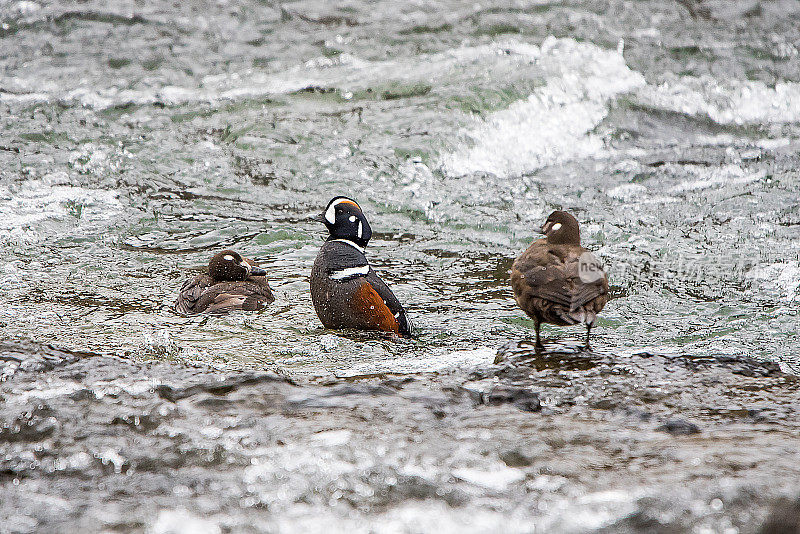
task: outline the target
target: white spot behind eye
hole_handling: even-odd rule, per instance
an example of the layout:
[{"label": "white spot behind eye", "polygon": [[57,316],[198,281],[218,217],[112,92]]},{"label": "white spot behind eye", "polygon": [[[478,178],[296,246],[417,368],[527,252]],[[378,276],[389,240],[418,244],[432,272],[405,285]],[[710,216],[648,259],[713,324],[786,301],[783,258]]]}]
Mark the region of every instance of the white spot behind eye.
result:
[{"label": "white spot behind eye", "polygon": [[355,222],[357,218],[354,216],[350,216],[349,219],[350,222]]},{"label": "white spot behind eye", "polygon": [[551,231],[555,231],[559,230],[562,226],[562,224],[560,223],[556,223],[551,227]]},{"label": "white spot behind eye", "polygon": [[223,258],[224,260],[229,261],[233,261],[235,258],[231,255],[225,255]]}]

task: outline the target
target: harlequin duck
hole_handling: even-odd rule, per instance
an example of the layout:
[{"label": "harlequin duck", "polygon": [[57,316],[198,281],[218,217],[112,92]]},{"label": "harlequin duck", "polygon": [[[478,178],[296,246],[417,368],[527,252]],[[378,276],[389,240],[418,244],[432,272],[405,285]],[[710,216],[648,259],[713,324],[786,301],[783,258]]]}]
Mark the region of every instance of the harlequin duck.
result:
[{"label": "harlequin duck", "polygon": [[541,231],[546,237],[536,241],[514,261],[511,271],[511,283],[517,303],[535,322],[537,347],[542,347],[539,330],[541,322],[564,326],[582,323],[587,325],[586,345],[589,349],[589,334],[598,314],[608,301],[608,280],[598,259],[590,251],[580,246],[579,222],[569,213],[555,210],[547,219]]},{"label": "harlequin duck", "polygon": [[208,274],[201,274],[183,284],[174,306],[178,313],[188,315],[206,312],[213,313],[225,313],[235,310],[255,311],[261,309],[275,300],[265,276],[267,272],[253,261],[242,257],[239,253],[231,250],[224,250],[211,258],[208,268]]},{"label": "harlequin duck", "polygon": [[318,220],[326,225],[330,236],[319,252],[313,266],[310,279],[312,300],[317,314],[323,325],[330,329],[348,328],[391,332],[403,336],[410,337],[412,328],[401,303],[370,266],[363,252],[372,235],[371,228],[360,207],[354,200],[338,195],[330,201],[325,211]]}]

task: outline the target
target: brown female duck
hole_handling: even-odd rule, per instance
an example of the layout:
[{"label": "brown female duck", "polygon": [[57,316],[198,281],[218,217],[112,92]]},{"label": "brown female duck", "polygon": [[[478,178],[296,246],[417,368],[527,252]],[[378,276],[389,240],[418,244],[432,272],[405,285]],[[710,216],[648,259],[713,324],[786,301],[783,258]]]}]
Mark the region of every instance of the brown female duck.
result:
[{"label": "brown female duck", "polygon": [[542,347],[540,339],[540,323],[567,326],[582,323],[587,325],[586,345],[589,349],[589,335],[597,315],[608,301],[608,279],[596,257],[580,245],[580,234],[578,221],[569,213],[555,210],[548,218],[541,230],[545,237],[535,242],[513,262],[511,273],[511,284],[518,304],[535,322],[537,347]]},{"label": "brown female duck", "polygon": [[236,251],[226,250],[214,255],[209,263],[208,274],[201,274],[183,284],[174,307],[179,314],[190,315],[206,312],[220,314],[236,310],[255,311],[263,308],[275,300],[265,275],[266,271],[253,261],[242,257]]}]

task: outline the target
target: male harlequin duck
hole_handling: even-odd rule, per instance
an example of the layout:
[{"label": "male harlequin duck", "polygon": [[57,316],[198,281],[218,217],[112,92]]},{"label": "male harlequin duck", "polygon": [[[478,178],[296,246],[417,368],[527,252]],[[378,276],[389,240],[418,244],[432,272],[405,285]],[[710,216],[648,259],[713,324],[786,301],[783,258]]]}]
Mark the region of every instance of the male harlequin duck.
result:
[{"label": "male harlequin duck", "polygon": [[589,334],[598,314],[608,301],[608,280],[598,259],[590,251],[580,246],[579,222],[568,212],[556,211],[549,216],[541,230],[545,237],[536,241],[513,262],[511,273],[511,283],[518,304],[535,322],[537,348],[542,346],[539,332],[541,322],[564,326],[582,323],[587,325],[586,345],[589,349]]},{"label": "male harlequin duck", "polygon": [[235,310],[256,311],[275,301],[266,277],[266,271],[253,261],[242,257],[236,251],[226,250],[214,255],[209,263],[208,274],[201,274],[183,284],[174,306],[177,312],[186,315],[208,312],[213,313],[225,313]]},{"label": "male harlequin duck", "polygon": [[359,205],[350,198],[339,196],[332,199],[319,219],[328,229],[330,236],[319,252],[313,266],[310,279],[312,300],[317,314],[324,326],[331,329],[348,328],[391,332],[403,336],[410,337],[412,328],[403,307],[393,293],[371,268],[363,252],[372,235],[371,229]]}]

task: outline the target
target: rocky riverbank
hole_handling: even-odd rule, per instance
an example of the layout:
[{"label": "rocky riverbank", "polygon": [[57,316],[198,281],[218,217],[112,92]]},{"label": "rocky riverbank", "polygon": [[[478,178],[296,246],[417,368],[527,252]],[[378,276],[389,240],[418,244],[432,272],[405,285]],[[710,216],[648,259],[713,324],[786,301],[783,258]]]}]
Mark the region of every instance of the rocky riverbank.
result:
[{"label": "rocky riverbank", "polygon": [[143,362],[70,352],[33,344],[4,343],[0,348],[5,380],[0,385],[0,458],[0,532],[302,532],[324,523],[334,532],[488,532],[503,524],[504,532],[756,532],[777,500],[797,493],[796,478],[787,476],[800,465],[799,380],[771,363],[721,356],[703,358],[640,353],[622,357],[555,347],[559,352],[538,355],[523,341],[500,349],[496,364],[414,376],[382,376],[300,382],[274,374],[209,368],[171,361]]}]

